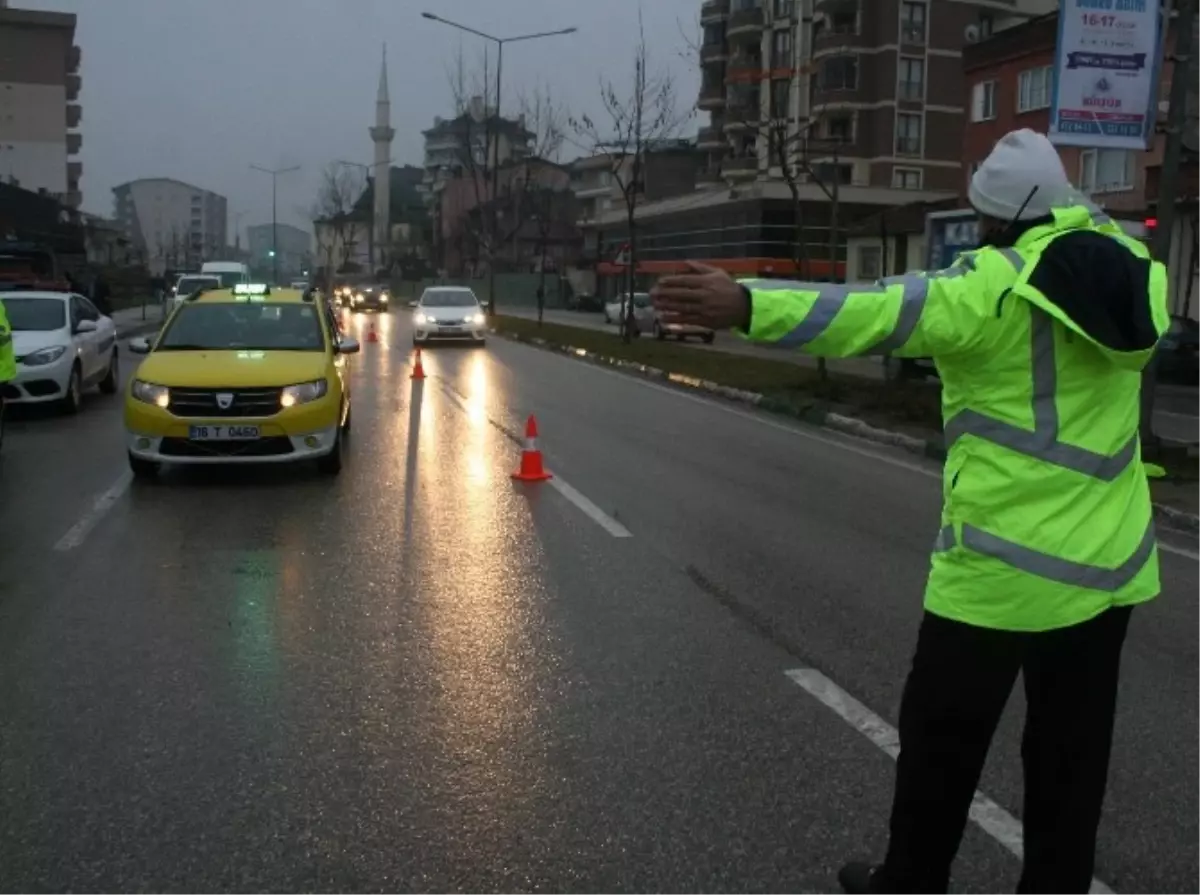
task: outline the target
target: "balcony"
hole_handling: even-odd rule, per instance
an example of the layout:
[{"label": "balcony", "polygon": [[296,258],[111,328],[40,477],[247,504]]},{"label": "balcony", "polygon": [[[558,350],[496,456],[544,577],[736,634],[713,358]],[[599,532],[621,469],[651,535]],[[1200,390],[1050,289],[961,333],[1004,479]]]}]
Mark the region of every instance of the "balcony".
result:
[{"label": "balcony", "polygon": [[70,73],[74,73],[78,71],[81,63],[81,50],[79,46],[72,46],[68,51],[66,65],[66,70]]},{"label": "balcony", "polygon": [[726,117],[726,128],[733,126],[752,126],[758,122],[762,116],[759,92],[755,91],[751,93],[745,93],[739,92],[731,93],[727,100]]},{"label": "balcony", "polygon": [[613,192],[613,186],[601,184],[594,182],[585,182],[574,189],[574,193],[577,199],[583,200],[611,196]]},{"label": "balcony", "polygon": [[725,104],[726,99],[725,94],[725,86],[722,82],[715,84],[708,84],[702,85],[700,94],[698,99],[697,106],[700,110],[710,111],[722,108]]},{"label": "balcony", "polygon": [[714,24],[724,20],[728,14],[730,5],[729,0],[708,0],[701,5],[700,16],[700,21],[701,25]]},{"label": "balcony", "polygon": [[82,176],[83,164],[79,161],[69,161],[67,164],[67,176],[69,185],[79,180]]},{"label": "balcony", "polygon": [[79,127],[81,123],[82,114],[81,105],[74,103],[69,103],[66,107],[66,119],[67,127],[73,129]]},{"label": "balcony", "polygon": [[700,58],[701,64],[706,66],[723,63],[727,58],[728,53],[725,44],[721,43],[706,43],[701,45],[700,52]]},{"label": "balcony", "polygon": [[81,77],[76,74],[68,74],[65,79],[66,95],[66,99],[72,102],[78,99],[81,86]]},{"label": "balcony", "polygon": [[723,163],[722,170],[724,175],[731,179],[745,180],[757,176],[759,169],[759,156],[755,155],[744,155],[728,158]]},{"label": "balcony", "polygon": [[714,150],[726,148],[727,143],[720,128],[711,126],[702,128],[699,130],[697,138],[697,147],[702,150]]},{"label": "balcony", "polygon": [[744,40],[749,39],[760,40],[764,23],[764,13],[761,5],[749,8],[740,9],[730,13],[726,28],[726,37],[730,40],[737,38]]},{"label": "balcony", "polygon": [[66,134],[67,155],[76,155],[81,151],[82,135],[77,132],[71,132]]}]

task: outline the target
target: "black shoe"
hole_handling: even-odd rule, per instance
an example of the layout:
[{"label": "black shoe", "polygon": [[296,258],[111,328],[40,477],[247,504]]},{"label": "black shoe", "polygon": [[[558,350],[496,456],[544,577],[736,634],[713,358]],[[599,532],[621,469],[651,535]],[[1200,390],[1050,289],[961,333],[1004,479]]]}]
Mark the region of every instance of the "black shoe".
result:
[{"label": "black shoe", "polygon": [[872,878],[875,874],[875,869],[870,864],[863,862],[852,862],[843,866],[838,874],[838,881],[844,892],[850,895],[857,895],[874,891],[871,886]]}]

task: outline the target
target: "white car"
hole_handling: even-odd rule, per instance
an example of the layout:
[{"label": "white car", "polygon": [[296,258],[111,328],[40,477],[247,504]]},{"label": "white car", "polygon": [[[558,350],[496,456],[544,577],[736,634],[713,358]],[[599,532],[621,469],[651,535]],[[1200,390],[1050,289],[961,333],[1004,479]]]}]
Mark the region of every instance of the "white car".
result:
[{"label": "white car", "polygon": [[16,378],[3,385],[5,401],[27,404],[57,402],[65,412],[74,413],[81,407],[83,391],[95,385],[105,394],[116,393],[119,383],[117,332],[113,320],[102,314],[84,297],[71,292],[32,291],[0,292],[0,298],[11,326],[17,366]]},{"label": "white car", "polygon": [[214,275],[184,274],[179,277],[173,290],[172,301],[172,309],[185,300],[188,296],[203,289],[217,289],[221,287],[221,279]]},{"label": "white car", "polygon": [[413,345],[420,345],[433,340],[466,340],[478,345],[484,345],[486,337],[486,318],[477,297],[470,288],[445,286],[426,288],[413,311],[414,330]]}]

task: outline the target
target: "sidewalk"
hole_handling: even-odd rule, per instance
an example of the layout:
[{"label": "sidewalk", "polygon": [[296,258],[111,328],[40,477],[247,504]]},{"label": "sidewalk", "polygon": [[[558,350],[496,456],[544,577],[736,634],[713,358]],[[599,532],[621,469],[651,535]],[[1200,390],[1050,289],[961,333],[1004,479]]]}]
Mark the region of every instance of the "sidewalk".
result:
[{"label": "sidewalk", "polygon": [[144,308],[140,307],[125,308],[113,312],[111,316],[116,326],[119,338],[127,338],[159,329],[163,319],[163,307],[149,302]]}]

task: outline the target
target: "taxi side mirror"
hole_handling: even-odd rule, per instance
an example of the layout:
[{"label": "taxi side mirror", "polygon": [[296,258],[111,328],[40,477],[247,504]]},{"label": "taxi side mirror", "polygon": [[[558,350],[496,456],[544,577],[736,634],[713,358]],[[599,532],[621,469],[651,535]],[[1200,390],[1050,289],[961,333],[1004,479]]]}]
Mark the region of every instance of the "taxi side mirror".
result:
[{"label": "taxi side mirror", "polygon": [[151,353],[151,346],[149,340],[145,337],[137,337],[129,340],[128,344],[128,348],[131,353],[141,355],[145,355]]},{"label": "taxi side mirror", "polygon": [[337,353],[342,354],[357,354],[360,350],[360,344],[356,339],[348,337],[343,337],[337,341]]}]

